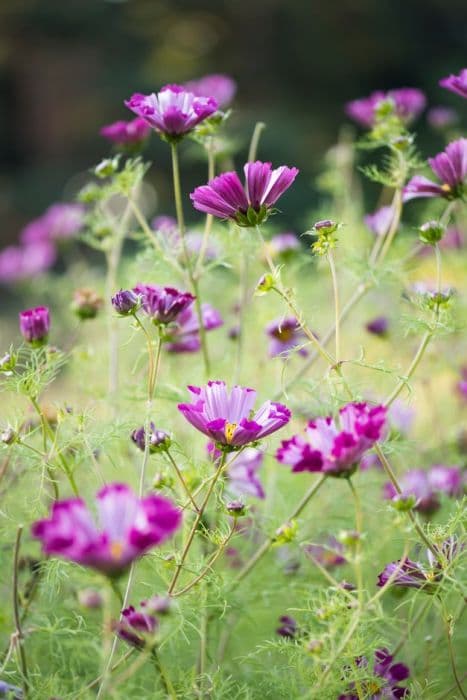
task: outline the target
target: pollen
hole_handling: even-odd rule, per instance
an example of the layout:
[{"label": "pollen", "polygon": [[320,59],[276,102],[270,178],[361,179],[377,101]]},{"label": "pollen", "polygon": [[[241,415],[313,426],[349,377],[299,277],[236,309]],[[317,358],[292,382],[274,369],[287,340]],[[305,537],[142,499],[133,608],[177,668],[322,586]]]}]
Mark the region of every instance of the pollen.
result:
[{"label": "pollen", "polygon": [[230,444],[233,438],[236,429],[238,424],[236,423],[231,423],[227,422],[224,430],[227,443]]},{"label": "pollen", "polygon": [[444,183],[441,185],[441,189],[445,192],[447,193],[451,192],[451,187],[448,183]]},{"label": "pollen", "polygon": [[110,552],[113,559],[120,560],[122,556],[124,547],[123,548],[123,543],[120,541],[115,541],[111,543],[110,548]]}]

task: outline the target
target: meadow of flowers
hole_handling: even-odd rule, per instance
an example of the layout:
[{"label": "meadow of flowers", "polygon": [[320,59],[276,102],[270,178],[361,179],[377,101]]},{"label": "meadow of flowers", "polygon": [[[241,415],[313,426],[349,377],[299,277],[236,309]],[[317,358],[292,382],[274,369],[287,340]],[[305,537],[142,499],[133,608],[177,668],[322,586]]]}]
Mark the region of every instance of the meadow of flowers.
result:
[{"label": "meadow of flowers", "polygon": [[[310,211],[307,231],[289,231],[290,193],[301,174],[294,164],[270,163],[260,141],[265,124],[253,124],[250,146],[235,153],[229,120],[237,86],[229,76],[215,75],[127,98],[128,120],[98,127],[110,155],[94,167],[74,202],[54,203],[20,232],[18,244],[0,250],[0,282],[18,294],[18,321],[4,315],[0,322],[0,387],[2,398],[0,457],[2,588],[0,697],[30,699],[142,698],[284,699],[467,698],[464,467],[467,462],[466,255],[467,139],[462,136],[455,106],[467,95],[467,68],[432,87],[448,104],[433,107],[419,89],[402,87],[352,101],[344,108],[356,131],[347,128],[326,155],[317,184],[322,194],[319,211]],[[147,178],[146,143],[161,137],[171,155],[173,211],[158,212]],[[438,153],[422,154],[414,130],[425,112],[442,145]],[[190,194],[183,185],[193,151],[206,160],[206,177]],[[374,208],[364,211],[361,182],[370,179]]]}]

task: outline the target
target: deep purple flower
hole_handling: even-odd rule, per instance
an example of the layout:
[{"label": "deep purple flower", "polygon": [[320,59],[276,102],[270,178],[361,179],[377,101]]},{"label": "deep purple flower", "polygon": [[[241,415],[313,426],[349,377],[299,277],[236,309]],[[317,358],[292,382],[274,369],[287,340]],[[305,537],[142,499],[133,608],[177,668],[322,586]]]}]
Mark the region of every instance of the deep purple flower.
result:
[{"label": "deep purple flower", "polygon": [[120,620],[114,624],[114,629],[116,633],[121,639],[137,649],[141,649],[145,647],[154,644],[154,638],[158,628],[158,619],[145,611],[142,602],[141,609],[137,611],[132,605],[122,611]]},{"label": "deep purple flower", "polygon": [[346,564],[347,560],[343,554],[344,550],[343,546],[336,538],[331,536],[326,539],[323,543],[315,543],[307,544],[304,548],[305,553],[309,555],[325,568],[330,569]]},{"label": "deep purple flower", "polygon": [[452,108],[444,106],[435,106],[430,109],[427,114],[427,121],[432,128],[439,129],[444,129],[453,125],[456,124],[459,118],[457,112]]},{"label": "deep purple flower", "polygon": [[290,187],[299,171],[295,168],[281,166],[273,170],[271,163],[257,161],[245,164],[244,169],[246,181],[245,188],[242,184],[236,172],[226,172],[214,178],[206,185],[198,187],[189,195],[196,209],[222,219],[232,219],[239,225],[248,227],[256,225],[266,220],[272,210],[273,206],[283,193]]},{"label": "deep purple flower", "polygon": [[37,242],[25,244],[18,246],[9,246],[0,251],[0,284],[6,284],[21,281],[26,281],[43,273],[49,269],[54,263],[57,257],[55,245],[51,242],[46,240],[38,241]]},{"label": "deep purple flower", "polygon": [[[394,658],[386,648],[376,649],[374,660],[373,671],[375,678],[370,680],[363,679],[358,681],[359,691],[357,695],[353,692],[356,688],[356,682],[350,683],[350,692],[340,695],[338,700],[359,700],[363,693],[368,700],[398,700],[409,697],[409,690],[398,684],[410,677],[410,670],[405,664],[399,663],[393,663]],[[366,657],[360,657],[354,660],[357,667],[364,668],[368,666]]]},{"label": "deep purple flower", "polygon": [[467,98],[467,68],[465,68],[460,71],[459,75],[454,75],[452,74],[444,78],[439,81],[439,85],[444,88],[462,97]]},{"label": "deep purple flower", "polygon": [[[167,432],[156,428],[154,423],[150,421],[149,430],[149,451],[152,453],[156,453],[167,448],[170,444],[170,437]],[[132,432],[130,437],[133,442],[143,453],[145,449],[145,428],[142,426]]]},{"label": "deep purple flower", "polygon": [[364,221],[371,232],[378,236],[385,236],[388,232],[394,217],[394,212],[393,207],[389,205],[390,206],[384,206],[380,208],[373,213],[365,216]]},{"label": "deep purple flower", "polygon": [[272,256],[272,257],[279,256],[286,256],[291,253],[295,252],[301,248],[300,242],[295,234],[291,232],[284,232],[274,236],[266,243]]},{"label": "deep purple flower", "polygon": [[[291,317],[277,319],[271,322],[266,327],[265,332],[271,339],[269,346],[269,357],[283,356],[284,360],[286,356],[298,346],[303,344],[306,338],[296,318]],[[308,354],[305,348],[300,348],[299,354],[305,356]]]},{"label": "deep purple flower", "polygon": [[124,104],[138,116],[142,118],[154,129],[171,140],[177,140],[194,129],[197,125],[215,112],[218,106],[216,100],[210,97],[197,97],[180,85],[167,85],[156,94],[145,95],[136,93]]},{"label": "deep purple flower", "polygon": [[168,287],[161,287],[154,285],[139,284],[132,290],[137,294],[141,295],[142,301],[142,308],[152,319],[156,324],[167,324],[176,321],[181,313],[193,303],[195,297],[187,292],[182,292],[174,288]]},{"label": "deep purple flower", "polygon": [[428,197],[441,197],[452,199],[462,196],[467,175],[467,138],[461,138],[450,143],[443,152],[428,160],[429,165],[442,184],[440,185],[423,176],[415,176],[405,185],[403,198],[405,202],[415,198]]},{"label": "deep purple flower", "polygon": [[299,435],[295,435],[291,439],[283,441],[276,454],[278,461],[292,466],[292,472],[320,472],[332,476],[348,476],[352,474],[365,452],[384,436],[387,410],[381,405],[371,407],[366,403],[349,403],[340,410],[338,423],[330,416],[310,421],[305,431],[306,439]]},{"label": "deep purple flower", "polygon": [[138,117],[129,121],[120,120],[105,126],[100,129],[100,134],[109,141],[119,146],[131,146],[133,147],[140,146],[149,135],[151,128],[144,119]]},{"label": "deep purple flower", "polygon": [[284,405],[270,401],[266,401],[257,412],[252,415],[256,397],[256,390],[235,385],[229,392],[224,381],[211,381],[203,387],[188,386],[188,389],[195,402],[191,404],[179,404],[178,408],[184,416],[193,426],[206,435],[219,445],[231,448],[237,448],[259,440],[280,429],[290,421],[291,413]]},{"label": "deep purple flower", "polygon": [[230,76],[222,74],[211,74],[185,83],[185,89],[191,92],[198,97],[209,97],[214,98],[220,108],[224,108],[231,103],[235,95],[237,87],[236,83]]},{"label": "deep purple flower", "polygon": [[394,104],[394,109],[395,113],[401,120],[406,125],[418,117],[425,107],[426,103],[426,99],[424,95],[420,90],[413,88],[401,88],[388,91],[389,92],[376,91],[366,98],[357,99],[347,103],[345,110],[347,115],[352,119],[365,128],[371,129],[376,124],[376,114],[378,106],[385,100],[391,100]]},{"label": "deep purple flower", "polygon": [[83,205],[78,203],[57,203],[52,205],[39,217],[30,222],[22,231],[20,235],[20,242],[26,245],[45,241],[52,242],[61,239],[66,239],[78,234],[84,223],[85,210]]},{"label": "deep purple flower", "polygon": [[368,322],[365,327],[368,332],[378,336],[383,337],[387,335],[389,327],[389,321],[387,317],[383,316],[379,316]]},{"label": "deep purple flower", "polygon": [[415,588],[419,589],[429,585],[429,580],[426,575],[420,564],[409,559],[405,558],[404,560],[400,560],[387,564],[382,572],[378,576],[377,586],[382,587],[386,585],[391,578],[392,580],[391,585],[406,588]]},{"label": "deep purple flower", "polygon": [[19,317],[19,321],[20,331],[24,339],[29,343],[35,345],[39,345],[46,342],[50,328],[50,313],[48,307],[42,306],[20,312]]},{"label": "deep purple flower", "polygon": [[6,698],[9,700],[23,700],[24,698],[23,690],[16,686],[10,684],[0,679],[0,698]]},{"label": "deep purple flower", "polygon": [[97,493],[98,527],[86,505],[81,499],[76,498],[57,502],[53,504],[50,518],[35,522],[32,528],[33,536],[42,541],[43,552],[47,555],[55,555],[95,569],[110,576],[120,575],[131,563],[152,548],[162,543],[176,531],[181,521],[181,512],[166,498],[154,495],[139,499],[126,484],[113,483],[106,486]]},{"label": "deep purple flower", "polygon": [[133,314],[139,308],[141,301],[141,297],[132,290],[121,290],[111,297],[111,302],[113,307],[117,313],[124,316]]},{"label": "deep purple flower", "polygon": [[[253,496],[259,499],[265,499],[265,492],[262,484],[258,476],[258,472],[262,466],[264,459],[264,452],[255,448],[246,448],[232,460],[230,460],[228,469],[226,473],[229,491],[238,496]],[[221,457],[222,452],[216,448],[214,443],[208,442],[207,449],[212,459],[217,460]]]},{"label": "deep purple flower", "polygon": [[464,491],[465,481],[464,473],[461,468],[456,466],[449,466],[440,464],[438,465],[433,465],[428,472],[428,479],[430,484],[434,491],[441,492],[451,497],[461,497]]},{"label": "deep purple flower", "polygon": [[298,626],[296,620],[290,616],[284,615],[279,618],[280,627],[276,629],[276,633],[280,636],[287,638],[295,638],[298,630]]},{"label": "deep purple flower", "polygon": [[[176,353],[197,352],[201,347],[201,343],[199,333],[199,321],[197,313],[193,306],[189,306],[180,313],[176,320],[176,326],[170,330],[165,347],[167,351]],[[207,302],[201,306],[202,323],[205,330],[210,331],[215,329],[223,325],[223,320],[218,311]]]},{"label": "deep purple flower", "polygon": [[416,499],[414,509],[427,515],[434,513],[440,506],[439,499],[430,482],[427,471],[422,469],[413,469],[405,472],[399,480],[402,494],[398,494],[394,486],[391,482],[387,482],[383,487],[383,497],[387,500],[397,501],[412,496]]}]

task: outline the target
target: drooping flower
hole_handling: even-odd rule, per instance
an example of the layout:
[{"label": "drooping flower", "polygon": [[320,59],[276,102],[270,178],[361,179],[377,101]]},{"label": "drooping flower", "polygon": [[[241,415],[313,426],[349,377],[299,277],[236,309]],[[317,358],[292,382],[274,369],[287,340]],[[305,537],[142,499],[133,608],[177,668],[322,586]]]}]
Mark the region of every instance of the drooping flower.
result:
[{"label": "drooping flower", "polygon": [[394,217],[394,208],[390,205],[388,206],[383,206],[371,214],[366,215],[364,218],[365,223],[371,232],[378,236],[385,236],[388,232]]},{"label": "drooping flower", "polygon": [[444,129],[457,123],[459,118],[457,112],[452,108],[444,106],[435,106],[430,109],[427,114],[427,120],[430,126],[435,129]]},{"label": "drooping flower", "polygon": [[295,168],[284,166],[273,169],[271,163],[258,161],[244,165],[244,170],[246,182],[244,188],[236,172],[226,172],[214,178],[206,185],[198,187],[190,195],[194,208],[222,219],[232,219],[240,226],[251,227],[265,221],[271,213],[273,206],[283,193],[290,187],[299,171]]},{"label": "drooping flower", "polygon": [[218,107],[216,100],[211,97],[198,97],[179,85],[167,85],[156,94],[144,95],[137,92],[124,104],[139,117],[143,119],[160,134],[171,140],[178,140],[191,131],[200,123],[214,113]]},{"label": "drooping flower", "polygon": [[366,323],[365,327],[368,332],[372,334],[377,336],[384,337],[387,335],[389,327],[389,319],[385,316],[379,316]]},{"label": "drooping flower", "polygon": [[298,629],[298,625],[296,621],[293,617],[286,615],[282,615],[279,619],[280,626],[276,629],[276,633],[280,636],[287,638],[293,638],[297,635]]},{"label": "drooping flower", "polygon": [[[167,449],[170,445],[171,440],[169,435],[165,430],[156,429],[154,422],[150,422],[149,427],[149,453],[156,453]],[[130,437],[133,442],[144,453],[146,440],[144,426],[139,427],[141,428],[136,429],[132,432]]]},{"label": "drooping flower", "polygon": [[405,185],[403,198],[405,202],[415,198],[428,197],[441,197],[452,199],[463,196],[467,174],[467,138],[461,138],[450,143],[443,152],[428,160],[429,165],[442,184],[437,183],[423,176],[415,176]]},{"label": "drooping flower", "polygon": [[385,92],[381,91],[375,91],[370,96],[352,101],[347,104],[345,110],[347,115],[356,122],[365,128],[371,129],[375,125],[378,106],[384,101],[389,100],[393,102],[395,115],[405,124],[408,124],[419,116],[425,107],[426,103],[425,95],[419,90],[415,88],[401,88]]},{"label": "drooping flower", "polygon": [[118,637],[132,646],[138,649],[142,649],[145,647],[149,647],[154,644],[156,634],[159,624],[157,618],[153,615],[147,613],[144,609],[144,603],[141,603],[141,608],[137,611],[132,605],[122,611],[120,620],[114,623],[113,627]]},{"label": "drooping flower", "polygon": [[452,74],[444,78],[439,81],[439,85],[444,88],[464,98],[467,98],[467,68],[465,68],[460,71],[459,75]]},{"label": "drooping flower", "polygon": [[235,95],[237,87],[236,83],[230,76],[223,74],[210,74],[197,79],[185,83],[185,89],[191,92],[198,97],[212,97],[217,103],[219,108],[224,108],[231,103]]},{"label": "drooping flower", "polygon": [[[201,344],[199,330],[200,329],[198,316],[193,306],[189,306],[179,314],[176,320],[176,325],[167,335],[167,340],[165,347],[167,351],[175,353],[196,352],[201,348]],[[201,311],[203,327],[207,331],[213,330],[223,325],[223,320],[218,311],[208,303],[201,304]]]},{"label": "drooping flower", "polygon": [[304,551],[325,568],[330,569],[346,564],[347,560],[344,555],[344,547],[336,538],[331,536],[325,539],[325,541],[321,543],[311,543],[304,546]]},{"label": "drooping flower", "polygon": [[137,294],[141,296],[143,310],[149,315],[155,324],[168,324],[177,320],[180,314],[192,304],[196,297],[187,292],[183,292],[171,287],[160,287],[155,285],[139,284],[132,290]]},{"label": "drooping flower", "polygon": [[36,345],[40,345],[46,342],[50,328],[50,315],[49,308],[44,306],[40,306],[20,312],[19,317],[19,325],[21,333],[26,342]]},{"label": "drooping flower", "polygon": [[36,522],[32,528],[32,535],[42,542],[43,552],[47,555],[54,555],[97,570],[109,576],[118,576],[135,560],[154,547],[161,544],[177,530],[181,521],[181,513],[170,500],[154,494],[140,499],[126,484],[112,483],[99,490],[96,497],[98,516],[98,526],[83,500],[76,498],[57,502],[53,504],[50,517]]},{"label": "drooping flower", "polygon": [[283,405],[275,402],[267,401],[252,415],[256,397],[256,390],[235,385],[229,392],[224,381],[211,381],[203,387],[188,386],[188,389],[194,400],[193,404],[179,404],[178,408],[184,416],[194,427],[214,441],[217,445],[221,445],[225,448],[237,448],[260,440],[281,428],[289,422],[291,415],[290,411]]},{"label": "drooping flower", "polygon": [[365,452],[385,435],[387,409],[381,405],[372,407],[365,403],[349,403],[340,410],[338,423],[330,416],[310,421],[305,431],[306,437],[295,435],[291,439],[283,441],[276,454],[277,461],[292,466],[293,473],[305,471],[318,472],[334,477],[349,476],[354,472]]},{"label": "drooping flower", "polygon": [[[285,357],[298,346],[303,344],[306,339],[306,337],[299,323],[295,317],[288,317],[275,320],[269,323],[265,328],[266,333],[271,339],[269,346],[269,356],[272,357],[280,356]],[[307,351],[303,347],[298,350],[300,355],[307,356]]]},{"label": "drooping flower", "polygon": [[111,302],[113,307],[117,313],[123,316],[127,316],[135,313],[141,304],[141,297],[132,290],[121,290],[111,297]]},{"label": "drooping flower", "polygon": [[414,469],[406,471],[399,480],[401,491],[400,495],[390,481],[383,485],[383,497],[387,500],[398,501],[413,496],[416,500],[414,507],[418,511],[427,515],[430,515],[438,510],[440,503],[439,499],[429,480],[428,471],[421,469]]},{"label": "drooping flower", "polygon": [[[375,651],[373,670],[374,678],[370,679],[360,679],[358,682],[358,692],[353,692],[357,690],[357,684],[353,681],[349,686],[349,692],[339,695],[338,700],[358,700],[362,695],[369,700],[398,700],[409,697],[409,689],[398,684],[409,678],[410,674],[409,668],[404,663],[394,663],[394,658],[385,647]],[[355,661],[356,666],[360,668],[365,668],[369,665],[366,657],[358,657]]]},{"label": "drooping flower", "polygon": [[120,120],[108,125],[104,126],[100,129],[100,134],[112,143],[120,147],[139,147],[149,135],[151,128],[147,122],[142,118],[138,117],[129,121]]},{"label": "drooping flower", "polygon": [[[262,484],[258,476],[258,472],[262,466],[264,459],[264,451],[251,447],[244,450],[229,462],[229,466],[226,473],[228,484],[228,490],[233,494],[239,496],[253,496],[259,499],[265,499],[265,492]],[[209,442],[207,446],[208,451],[213,460],[217,460],[221,457],[222,451],[218,450],[213,442]]]}]

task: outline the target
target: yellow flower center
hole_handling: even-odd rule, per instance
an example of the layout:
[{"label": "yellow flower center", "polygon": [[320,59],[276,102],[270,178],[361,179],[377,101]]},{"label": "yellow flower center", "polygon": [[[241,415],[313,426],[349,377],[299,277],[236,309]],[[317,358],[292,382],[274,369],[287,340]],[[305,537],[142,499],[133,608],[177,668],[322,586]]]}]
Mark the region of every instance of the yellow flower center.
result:
[{"label": "yellow flower center", "polygon": [[278,330],[278,338],[282,341],[287,341],[291,339],[292,339],[294,333],[294,329],[290,328],[282,328]]},{"label": "yellow flower center", "polygon": [[233,438],[236,429],[238,424],[236,423],[232,423],[226,422],[225,428],[224,430],[227,443],[230,444]]},{"label": "yellow flower center", "polygon": [[444,183],[441,185],[441,189],[445,192],[447,193],[451,192],[451,187],[448,183]]},{"label": "yellow flower center", "polygon": [[113,559],[120,560],[122,556],[124,548],[123,543],[120,541],[113,541],[110,546],[110,552]]}]

